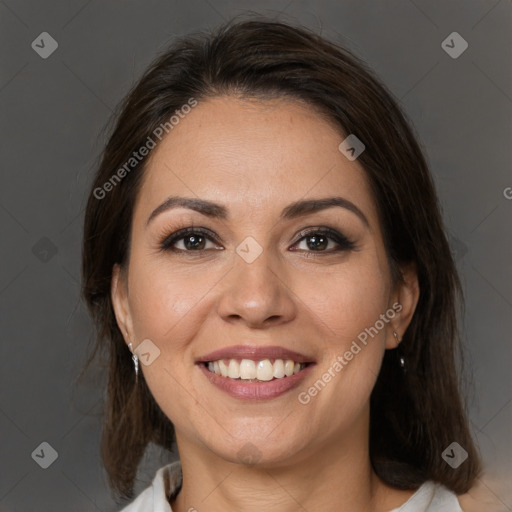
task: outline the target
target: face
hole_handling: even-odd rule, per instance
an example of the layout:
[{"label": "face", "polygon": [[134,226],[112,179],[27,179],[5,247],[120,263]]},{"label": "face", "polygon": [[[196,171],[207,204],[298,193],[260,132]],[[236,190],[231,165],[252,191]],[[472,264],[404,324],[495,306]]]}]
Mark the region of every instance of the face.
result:
[{"label": "face", "polygon": [[[141,360],[144,377],[156,401],[175,426],[179,447],[192,446],[212,456],[239,463],[248,457],[268,465],[295,462],[342,439],[353,442],[355,436],[364,436],[368,422],[369,399],[385,350],[397,347],[393,329],[402,337],[418,300],[415,277],[399,287],[392,282],[375,203],[359,161],[350,161],[337,149],[345,137],[335,126],[306,106],[286,100],[258,101],[221,97],[197,104],[151,153],[134,209],[129,264],[120,272],[116,265],[112,285],[113,303],[120,328],[134,348],[143,347]],[[210,202],[207,207],[166,202],[170,196]],[[312,204],[310,200],[335,199],[330,202]]]}]

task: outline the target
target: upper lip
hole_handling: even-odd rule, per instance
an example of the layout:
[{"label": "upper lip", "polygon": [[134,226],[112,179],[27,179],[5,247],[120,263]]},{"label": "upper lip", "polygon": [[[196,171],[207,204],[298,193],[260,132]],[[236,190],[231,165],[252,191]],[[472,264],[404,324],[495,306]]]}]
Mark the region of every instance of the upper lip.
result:
[{"label": "upper lip", "polygon": [[265,346],[243,345],[237,345],[219,349],[196,359],[196,363],[201,363],[215,361],[223,359],[249,359],[253,360],[274,359],[292,360],[297,363],[309,363],[314,362],[312,357],[278,346]]}]

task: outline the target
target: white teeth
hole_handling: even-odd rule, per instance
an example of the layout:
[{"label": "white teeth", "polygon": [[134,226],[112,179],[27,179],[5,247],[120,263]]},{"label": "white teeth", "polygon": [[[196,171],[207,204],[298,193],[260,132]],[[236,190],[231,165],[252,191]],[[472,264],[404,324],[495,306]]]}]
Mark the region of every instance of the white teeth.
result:
[{"label": "white teeth", "polygon": [[273,366],[271,362],[267,359],[259,361],[256,369],[257,373],[257,379],[263,381],[269,381],[273,379]]},{"label": "white teeth", "polygon": [[240,364],[240,378],[246,380],[255,379],[257,375],[256,366],[254,361],[247,359],[243,359]]},{"label": "white teeth", "polygon": [[228,370],[228,377],[234,379],[240,378],[240,367],[239,363],[235,360],[231,359],[229,363]]},{"label": "white teeth", "polygon": [[285,375],[284,365],[283,360],[279,359],[274,362],[273,369],[273,377],[278,378],[283,378]]},{"label": "white teeth", "polygon": [[228,369],[226,365],[223,360],[220,360],[218,361],[220,373],[223,377],[227,377],[228,375]]},{"label": "white teeth", "polygon": [[269,381],[275,378],[279,379],[286,376],[289,377],[298,373],[305,368],[306,364],[302,363],[297,363],[292,360],[275,359],[273,364],[269,359],[256,361],[248,359],[243,359],[239,362],[235,359],[228,360],[221,360],[208,362],[208,370],[215,374],[234,379],[250,380]]}]

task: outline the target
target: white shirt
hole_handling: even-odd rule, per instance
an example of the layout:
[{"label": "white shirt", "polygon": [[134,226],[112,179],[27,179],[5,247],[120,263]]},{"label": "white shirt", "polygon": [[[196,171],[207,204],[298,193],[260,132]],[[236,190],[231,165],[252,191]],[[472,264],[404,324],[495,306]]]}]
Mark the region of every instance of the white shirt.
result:
[{"label": "white shirt", "polygon": [[[172,512],[168,497],[178,490],[181,485],[182,477],[180,461],[176,461],[159,469],[156,473],[151,486],[147,487],[133,502],[119,512]],[[431,481],[427,481],[401,506],[388,512],[462,512],[456,495],[441,484]]]}]

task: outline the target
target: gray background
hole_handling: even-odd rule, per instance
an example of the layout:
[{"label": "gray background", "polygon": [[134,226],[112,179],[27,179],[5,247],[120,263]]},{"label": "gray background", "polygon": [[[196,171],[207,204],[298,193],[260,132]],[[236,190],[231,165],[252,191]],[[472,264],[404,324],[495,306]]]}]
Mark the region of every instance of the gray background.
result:
[{"label": "gray background", "polygon": [[[79,294],[80,243],[86,191],[104,138],[101,132],[115,106],[151,60],[173,36],[213,26],[247,9],[310,26],[328,37],[345,43],[373,67],[398,99],[414,123],[434,173],[467,299],[464,334],[475,379],[471,413],[473,429],[490,472],[483,492],[504,510],[512,510],[512,496],[507,482],[512,481],[510,339],[512,298],[511,201],[503,194],[512,185],[510,139],[512,133],[511,40],[512,4],[510,0],[434,1],[324,1],[298,0],[249,2],[212,0],[165,1],[31,1],[0,0],[0,50],[1,166],[0,209],[1,237],[0,298],[1,304],[0,511],[116,511],[122,507],[111,498],[99,459],[100,413],[103,379],[100,372],[76,388],[71,385],[83,362],[93,332]],[[149,483],[155,470],[168,460],[151,447],[140,470],[137,493]],[[455,60],[444,51],[440,43],[455,30],[470,44],[467,50]],[[43,32],[49,32],[60,46],[48,59],[42,59],[30,45]],[[42,469],[30,455],[44,441],[56,450],[59,456],[48,469]]]}]

